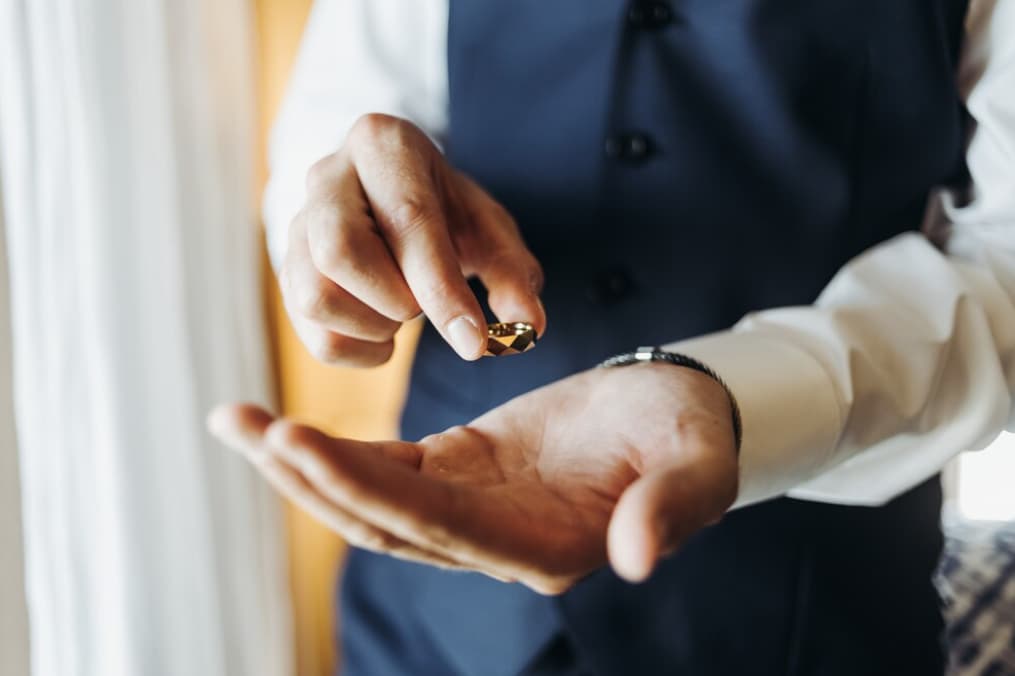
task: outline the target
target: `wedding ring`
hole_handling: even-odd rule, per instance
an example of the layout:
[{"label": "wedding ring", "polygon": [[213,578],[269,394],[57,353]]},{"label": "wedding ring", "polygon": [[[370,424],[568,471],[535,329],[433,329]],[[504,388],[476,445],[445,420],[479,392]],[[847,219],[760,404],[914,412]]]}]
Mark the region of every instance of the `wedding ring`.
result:
[{"label": "wedding ring", "polygon": [[487,349],[483,356],[504,356],[522,353],[532,349],[538,340],[533,325],[522,322],[508,322],[506,323],[495,323],[488,325],[488,336]]}]

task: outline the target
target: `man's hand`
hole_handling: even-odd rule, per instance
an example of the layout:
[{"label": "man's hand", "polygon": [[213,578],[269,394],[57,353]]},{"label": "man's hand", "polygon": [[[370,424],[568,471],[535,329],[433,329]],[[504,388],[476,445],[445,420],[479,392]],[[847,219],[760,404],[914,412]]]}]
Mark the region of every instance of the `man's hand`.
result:
[{"label": "man's hand", "polygon": [[667,364],[642,364],[629,367],[588,371],[523,395],[465,425],[417,442],[362,442],[331,438],[314,429],[277,419],[257,407],[237,405],[218,408],[208,420],[211,430],[226,443],[242,451],[274,486],[356,546],[443,567],[478,571],[503,580],[519,581],[541,593],[559,593],[609,560],[620,575],[635,582],[647,577],[661,556],[676,549],[689,535],[720,518],[736,498],[738,472],[729,399],[722,386],[699,372]]},{"label": "man's hand", "polygon": [[309,173],[307,203],[291,225],[288,251],[280,276],[283,297],[296,330],[312,354],[325,363],[370,367],[387,361],[393,350],[393,336],[401,324],[423,312],[463,359],[480,358],[486,345],[486,324],[480,307],[465,279],[476,274],[488,289],[490,307],[500,320],[532,322],[541,335],[547,321],[538,297],[542,284],[542,269],[525,245],[509,213],[477,185],[448,164],[442,154],[418,128],[403,120],[375,113],[359,119],[340,150],[316,163]]}]

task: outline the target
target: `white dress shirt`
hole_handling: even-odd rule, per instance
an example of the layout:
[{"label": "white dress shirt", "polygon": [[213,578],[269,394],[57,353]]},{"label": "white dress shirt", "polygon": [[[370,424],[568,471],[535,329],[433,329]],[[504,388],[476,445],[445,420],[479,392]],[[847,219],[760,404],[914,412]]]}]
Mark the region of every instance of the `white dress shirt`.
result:
[{"label": "white dress shirt", "polygon": [[[749,315],[730,330],[666,346],[702,359],[725,379],[738,399],[743,419],[740,505],[783,494],[805,499],[854,504],[880,504],[938,472],[949,459],[963,450],[984,448],[1005,428],[1015,431],[1015,45],[1015,0],[972,0],[959,75],[963,95],[974,121],[967,159],[974,185],[971,201],[961,204],[948,191],[931,195],[922,234],[908,233],[872,248],[844,267],[811,306],[770,309]],[[304,200],[304,174],[313,162],[338,147],[357,116],[369,112],[384,112],[412,120],[439,143],[447,124],[448,90],[446,66],[447,0],[317,0],[270,147],[272,175],[264,203],[271,255],[277,266],[284,254],[288,224]]]}]

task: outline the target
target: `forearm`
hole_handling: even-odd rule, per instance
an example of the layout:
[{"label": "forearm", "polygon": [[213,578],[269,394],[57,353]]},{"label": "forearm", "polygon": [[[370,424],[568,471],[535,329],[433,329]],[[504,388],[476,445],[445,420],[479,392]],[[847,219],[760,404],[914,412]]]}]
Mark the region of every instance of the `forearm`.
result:
[{"label": "forearm", "polygon": [[[944,255],[919,235],[906,235],[874,249],[844,268],[813,306],[772,310],[749,316],[729,332],[671,346],[710,364],[726,379],[741,405],[744,429],[740,505],[794,490],[797,496],[841,502],[880,503],[935,472],[958,451],[983,447],[999,433],[1010,418],[1015,380],[1015,286],[1003,284],[991,265],[975,264]],[[1015,269],[1015,256],[995,250],[995,263],[1002,271]],[[878,471],[850,471],[873,462],[878,463]]]},{"label": "forearm", "polygon": [[744,422],[741,504],[788,492],[795,497],[852,503],[879,504],[938,471],[955,453],[987,446],[1006,425],[1011,430],[1015,367],[1015,45],[1008,37],[1015,28],[1015,3],[973,3],[960,75],[968,109],[976,123],[966,158],[973,184],[968,202],[947,191],[933,197],[922,235],[908,234],[872,249],[844,268],[811,307],[776,309],[749,316],[730,332],[674,346],[710,364],[728,381],[740,401]]}]

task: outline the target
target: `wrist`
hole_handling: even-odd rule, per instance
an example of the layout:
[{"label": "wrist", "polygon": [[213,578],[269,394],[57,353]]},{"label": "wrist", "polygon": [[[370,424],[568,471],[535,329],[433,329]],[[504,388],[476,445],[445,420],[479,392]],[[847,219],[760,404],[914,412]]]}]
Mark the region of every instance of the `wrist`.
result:
[{"label": "wrist", "polygon": [[605,360],[599,364],[599,368],[614,368],[644,363],[659,363],[686,369],[696,372],[717,384],[724,391],[730,410],[730,419],[734,440],[735,451],[739,456],[742,440],[742,423],[738,403],[733,393],[720,376],[711,368],[703,362],[690,356],[681,353],[663,350],[656,347],[640,347],[635,351],[616,355]]}]

